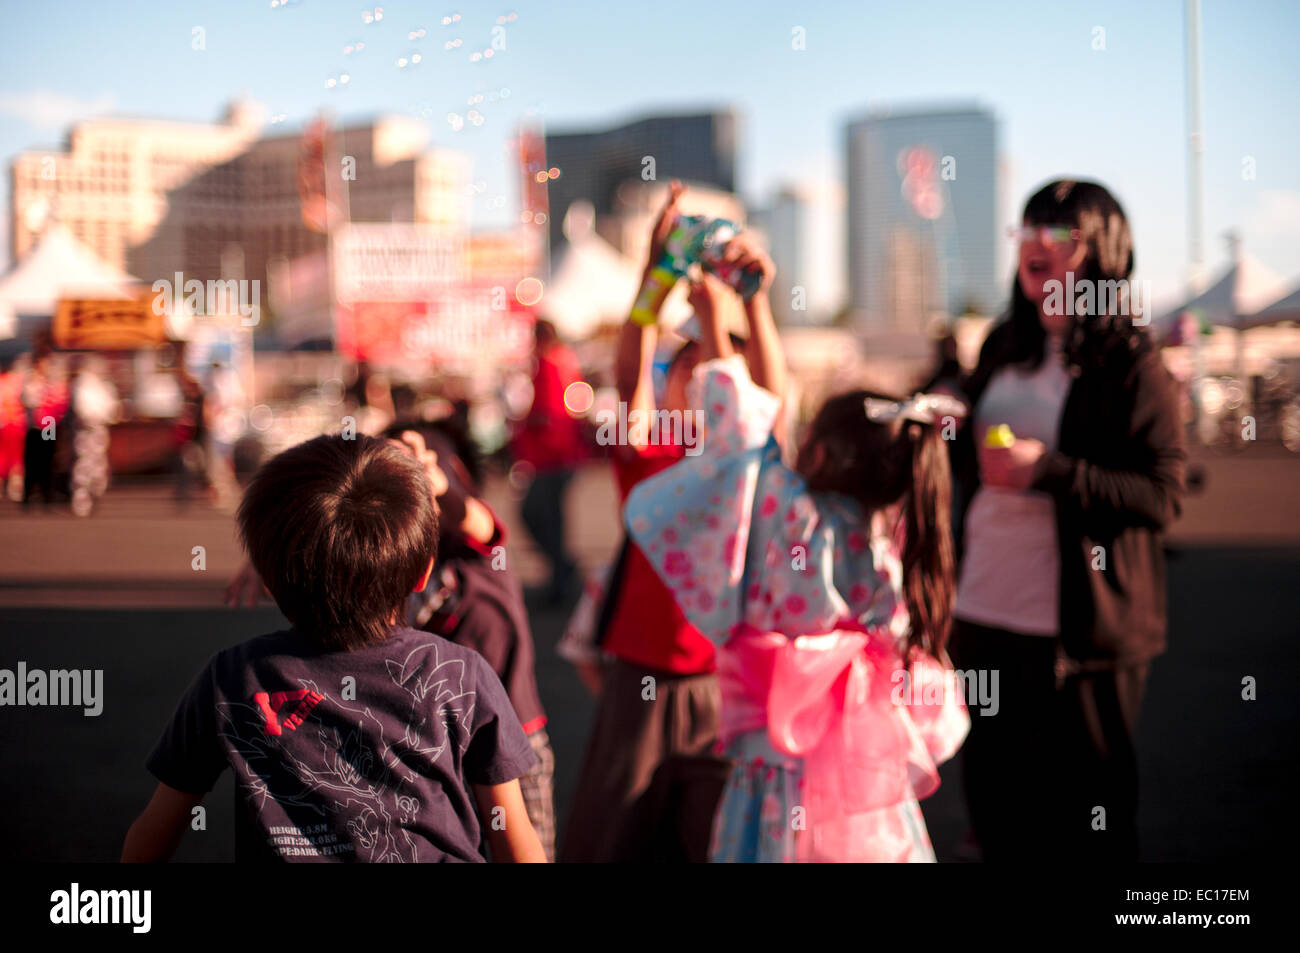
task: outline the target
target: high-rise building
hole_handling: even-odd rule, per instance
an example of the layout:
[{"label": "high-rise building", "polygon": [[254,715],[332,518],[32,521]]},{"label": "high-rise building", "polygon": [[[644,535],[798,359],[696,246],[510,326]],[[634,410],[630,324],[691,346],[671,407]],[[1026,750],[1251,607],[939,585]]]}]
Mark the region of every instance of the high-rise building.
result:
[{"label": "high-rise building", "polygon": [[971,309],[989,315],[999,309],[1005,296],[1005,283],[996,272],[998,229],[997,123],[992,113],[976,106],[897,114],[876,114],[847,126],[847,258],[849,301],[856,325],[864,330],[888,332],[922,332],[935,317],[957,315]]},{"label": "high-rise building", "polygon": [[71,128],[64,149],[18,153],[10,164],[11,190],[10,254],[15,262],[25,257],[46,225],[56,218],[79,240],[116,268],[128,268],[129,250],[149,239],[168,213],[167,194],[245,151],[259,136],[263,120],[251,104],[232,105],[221,122],[213,124],[107,118],[80,122]]},{"label": "high-rise building", "polygon": [[776,270],[771,292],[773,315],[781,323],[791,325],[824,324],[843,306],[843,190],[836,184],[804,182],[798,185],[786,185],[777,190],[767,205],[751,217],[751,224],[762,233]]},{"label": "high-rise building", "polygon": [[552,250],[563,241],[562,227],[565,214],[573,202],[584,199],[592,204],[598,225],[602,216],[612,214],[619,205],[618,189],[624,182],[667,181],[673,178],[709,185],[730,193],[736,188],[735,170],[737,118],[730,110],[692,115],[672,115],[649,118],[599,131],[550,132],[545,136],[546,166],[559,169],[559,177],[549,182],[549,231]]},{"label": "high-rise building", "polygon": [[[72,127],[65,150],[21,152],[12,162],[11,247],[15,261],[25,256],[46,224],[55,218],[105,261],[148,282],[180,273],[202,281],[222,278],[259,279],[265,296],[268,264],[324,249],[325,237],[304,225],[298,183],[302,136],[296,132],[266,137],[259,109],[250,103],[234,104],[217,124],[109,118],[89,120]],[[370,123],[333,130],[327,172],[352,221],[429,223],[459,230],[468,228],[468,160],[458,153],[426,149],[428,127],[407,117],[382,117]]]}]

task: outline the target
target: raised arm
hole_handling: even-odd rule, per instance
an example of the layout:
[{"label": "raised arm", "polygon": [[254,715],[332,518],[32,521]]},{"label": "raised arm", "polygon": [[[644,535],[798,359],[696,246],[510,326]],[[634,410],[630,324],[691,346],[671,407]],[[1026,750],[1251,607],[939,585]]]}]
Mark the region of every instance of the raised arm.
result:
[{"label": "raised arm", "polygon": [[626,403],[629,411],[639,410],[650,414],[654,409],[653,380],[652,375],[654,354],[657,342],[657,328],[643,326],[629,319],[625,322],[620,331],[616,364],[616,383],[620,401]]},{"label": "raised arm", "polygon": [[[620,332],[616,360],[615,377],[620,400],[627,404],[629,413],[635,410],[651,413],[655,410],[652,373],[654,354],[658,339],[657,327],[653,324],[647,325],[634,320],[630,314]],[[664,246],[677,217],[679,200],[686,190],[679,181],[672,181],[669,197],[654,224],[638,302],[648,284],[654,280],[653,273],[664,252]]]},{"label": "raised arm", "polygon": [[736,264],[743,270],[759,274],[761,278],[759,290],[744,303],[750,333],[745,353],[752,381],[780,398],[784,398],[786,383],[785,356],[773,318],[770,303],[770,290],[775,274],[775,266],[770,258],[747,233],[742,232],[729,242],[724,258]]}]

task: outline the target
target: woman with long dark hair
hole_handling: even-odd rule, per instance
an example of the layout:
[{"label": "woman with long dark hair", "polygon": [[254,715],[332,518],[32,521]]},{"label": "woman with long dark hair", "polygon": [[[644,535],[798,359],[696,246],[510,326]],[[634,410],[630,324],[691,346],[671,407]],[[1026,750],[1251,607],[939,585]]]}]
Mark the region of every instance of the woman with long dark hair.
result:
[{"label": "woman with long dark hair", "polygon": [[987,861],[1038,858],[1136,860],[1137,769],[1132,736],[1150,663],[1165,647],[1166,608],[1163,530],[1178,515],[1185,464],[1175,389],[1128,290],[1134,264],[1131,231],[1121,206],[1103,186],[1063,179],[1046,185],[1028,200],[1018,229],[1019,255],[1009,315],[989,335],[966,389],[972,413],[953,454],[961,500],[957,530],[961,560],[951,653],[958,668],[995,674],[996,706],[975,717],[963,754],[965,787],[975,835]]}]

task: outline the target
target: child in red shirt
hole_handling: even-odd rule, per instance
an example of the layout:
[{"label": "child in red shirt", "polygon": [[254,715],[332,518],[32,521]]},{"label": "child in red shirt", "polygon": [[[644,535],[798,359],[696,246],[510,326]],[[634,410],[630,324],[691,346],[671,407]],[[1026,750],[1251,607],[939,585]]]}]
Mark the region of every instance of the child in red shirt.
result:
[{"label": "child in red shirt", "polygon": [[[714,669],[714,647],[685,617],[638,547],[629,542],[621,577],[606,598],[614,600],[603,647],[613,659],[586,681],[600,685],[600,702],[560,853],[561,861],[705,861],[714,811],[731,766],[714,754],[720,730],[720,692]],[[628,319],[621,332],[617,364],[618,393],[630,420],[637,411],[650,416],[658,409],[692,415],[685,388],[699,359],[699,346],[691,340],[678,351],[668,369],[662,409],[655,406],[651,373],[658,332]],[[774,273],[773,264],[741,235],[729,251],[739,266],[762,273],[763,287],[746,305],[750,336],[744,347],[755,379],[779,395],[785,381],[766,292]],[[675,442],[653,442],[629,426],[627,444],[615,447],[612,459],[622,505],[635,485],[683,459],[688,447]],[[674,181],[668,203],[655,223],[646,273],[659,261],[685,188]],[[704,292],[701,284],[692,283],[692,302]]]}]

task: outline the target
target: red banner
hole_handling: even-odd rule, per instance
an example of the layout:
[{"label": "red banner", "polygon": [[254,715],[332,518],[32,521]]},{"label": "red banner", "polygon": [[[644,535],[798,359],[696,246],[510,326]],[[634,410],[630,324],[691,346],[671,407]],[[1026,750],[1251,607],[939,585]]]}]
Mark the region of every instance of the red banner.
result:
[{"label": "red banner", "polygon": [[355,360],[365,360],[375,366],[418,363],[447,371],[471,371],[494,367],[524,365],[530,357],[533,344],[534,314],[515,300],[514,290],[498,286],[461,286],[422,301],[400,302],[358,302],[337,307],[337,351]]}]

